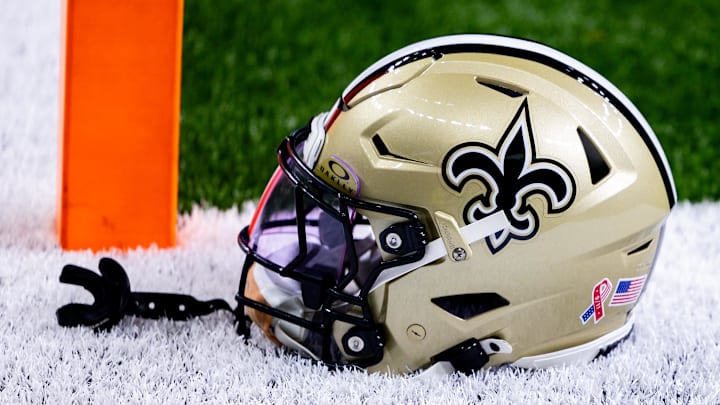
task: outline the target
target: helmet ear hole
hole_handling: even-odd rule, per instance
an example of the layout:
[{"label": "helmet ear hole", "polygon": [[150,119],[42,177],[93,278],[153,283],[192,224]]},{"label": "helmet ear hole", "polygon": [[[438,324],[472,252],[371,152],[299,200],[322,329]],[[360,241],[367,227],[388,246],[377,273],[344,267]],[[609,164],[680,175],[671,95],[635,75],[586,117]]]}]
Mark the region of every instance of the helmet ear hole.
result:
[{"label": "helmet ear hole", "polygon": [[497,293],[478,293],[474,294],[465,294],[432,298],[431,302],[452,315],[464,320],[469,319],[494,309],[509,305],[509,301]]}]

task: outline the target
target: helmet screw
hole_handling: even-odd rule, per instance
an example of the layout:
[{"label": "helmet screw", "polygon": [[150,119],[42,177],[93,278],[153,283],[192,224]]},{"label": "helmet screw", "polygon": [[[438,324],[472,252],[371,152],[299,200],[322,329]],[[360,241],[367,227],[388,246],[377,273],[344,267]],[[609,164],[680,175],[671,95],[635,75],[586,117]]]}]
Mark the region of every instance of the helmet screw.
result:
[{"label": "helmet screw", "polygon": [[452,257],[454,261],[463,261],[467,258],[467,254],[464,248],[460,247],[456,247],[452,252]]},{"label": "helmet screw", "polygon": [[399,249],[403,243],[402,238],[398,234],[394,232],[391,232],[386,235],[385,240],[387,246],[393,249]]},{"label": "helmet screw", "polygon": [[365,345],[364,341],[361,337],[357,336],[352,336],[348,339],[347,344],[348,348],[352,351],[356,353],[360,352],[364,349]]},{"label": "helmet screw", "polygon": [[425,329],[422,325],[418,324],[411,324],[406,331],[408,337],[412,340],[417,341],[421,341],[425,338],[427,333]]}]

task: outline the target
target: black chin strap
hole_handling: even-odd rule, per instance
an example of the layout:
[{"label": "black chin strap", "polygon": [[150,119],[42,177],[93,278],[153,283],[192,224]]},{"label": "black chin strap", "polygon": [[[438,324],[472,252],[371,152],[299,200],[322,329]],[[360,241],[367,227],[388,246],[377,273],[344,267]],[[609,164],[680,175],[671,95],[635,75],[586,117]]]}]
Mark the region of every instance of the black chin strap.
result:
[{"label": "black chin strap", "polygon": [[127,274],[118,262],[110,258],[102,258],[99,263],[100,275],[86,268],[73,265],[65,265],[60,276],[60,282],[81,286],[90,292],[96,301],[91,305],[72,303],[60,307],[56,312],[59,325],[68,327],[79,326],[88,326],[97,331],[108,330],[118,323],[123,316],[130,315],[153,319],[166,318],[174,320],[184,320],[222,310],[235,312],[226,301],[219,299],[200,301],[189,295],[148,292],[132,292]]}]

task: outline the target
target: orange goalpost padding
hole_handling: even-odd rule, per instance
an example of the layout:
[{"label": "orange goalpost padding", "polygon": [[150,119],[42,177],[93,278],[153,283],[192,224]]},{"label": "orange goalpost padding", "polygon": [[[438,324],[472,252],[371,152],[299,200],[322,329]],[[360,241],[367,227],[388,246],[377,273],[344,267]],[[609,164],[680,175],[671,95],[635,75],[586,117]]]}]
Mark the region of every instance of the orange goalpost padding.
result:
[{"label": "orange goalpost padding", "polygon": [[57,228],[61,246],[66,249],[83,249],[130,248],[155,244],[160,247],[173,246],[176,240],[177,194],[183,0],[64,0],[63,20],[63,49],[61,65],[60,168]]}]

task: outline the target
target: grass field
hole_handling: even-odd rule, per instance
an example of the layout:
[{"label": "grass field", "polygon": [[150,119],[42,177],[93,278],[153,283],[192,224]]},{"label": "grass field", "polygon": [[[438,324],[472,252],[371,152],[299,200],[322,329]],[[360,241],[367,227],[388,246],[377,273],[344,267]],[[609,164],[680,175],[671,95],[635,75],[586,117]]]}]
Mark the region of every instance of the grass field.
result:
[{"label": "grass field", "polygon": [[180,207],[186,211],[196,202],[225,208],[252,198],[258,198],[276,162],[274,149],[283,137],[318,112],[329,109],[344,87],[369,64],[401,46],[429,37],[454,33],[496,33],[533,39],[562,50],[597,70],[624,91],[651,123],[664,146],[674,172],[680,200],[720,199],[720,162],[716,159],[720,142],[720,57],[717,47],[720,30],[720,2],[687,0],[634,2],[614,1],[573,2],[512,0],[500,2],[415,0],[411,1],[367,1],[345,2],[294,0],[277,1],[185,0],[180,179]]}]

